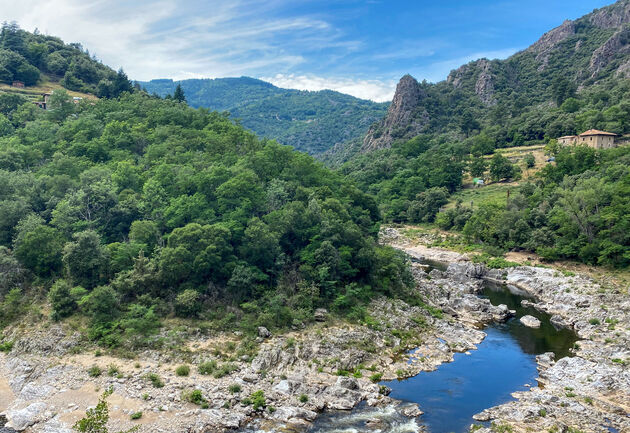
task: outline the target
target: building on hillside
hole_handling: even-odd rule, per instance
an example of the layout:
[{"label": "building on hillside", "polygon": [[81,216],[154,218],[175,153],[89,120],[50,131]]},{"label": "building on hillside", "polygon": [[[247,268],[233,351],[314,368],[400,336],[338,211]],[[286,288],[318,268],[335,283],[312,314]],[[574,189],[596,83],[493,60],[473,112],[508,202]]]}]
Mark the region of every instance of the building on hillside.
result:
[{"label": "building on hillside", "polygon": [[25,86],[24,82],[15,80],[17,81],[15,81],[12,82],[12,87],[19,88],[24,88]]},{"label": "building on hillside", "polygon": [[48,106],[49,100],[49,99],[51,95],[50,93],[46,93],[42,94],[43,101],[33,101],[32,103],[42,109],[46,110]]},{"label": "building on hillside", "polygon": [[615,147],[615,137],[618,135],[613,133],[592,129],[575,136],[566,136],[560,137],[556,140],[561,144],[568,145],[585,144],[590,147],[597,149],[605,149]]},{"label": "building on hillside", "polygon": [[605,149],[615,147],[615,137],[618,135],[613,133],[591,129],[582,133],[578,135],[577,144],[586,144],[590,147],[598,149]]},{"label": "building on hillside", "polygon": [[574,145],[577,140],[578,136],[574,135],[568,135],[570,136],[565,136],[557,138],[558,143],[562,144],[563,145]]}]

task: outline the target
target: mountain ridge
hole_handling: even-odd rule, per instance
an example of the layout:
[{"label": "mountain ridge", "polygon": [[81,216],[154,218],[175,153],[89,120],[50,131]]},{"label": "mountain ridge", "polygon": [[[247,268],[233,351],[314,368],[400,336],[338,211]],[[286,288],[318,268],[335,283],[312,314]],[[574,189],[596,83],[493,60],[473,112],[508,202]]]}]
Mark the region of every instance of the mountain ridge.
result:
[{"label": "mountain ridge", "polygon": [[229,77],[210,79],[193,79],[177,81],[170,79],[160,79],[147,82],[138,82],[149,92],[164,96],[172,93],[177,85],[181,85],[189,104],[194,107],[203,107],[220,111],[229,111],[233,117],[239,119],[242,125],[263,137],[275,139],[284,144],[290,145],[299,150],[318,155],[341,143],[363,136],[371,124],[384,114],[388,104],[365,100],[331,90],[311,91],[281,88],[265,81],[250,77]]},{"label": "mountain ridge", "polygon": [[[566,20],[559,26],[545,33],[532,45],[503,60],[477,59],[451,71],[446,79],[435,84],[419,83],[409,75],[402,77],[393,100],[406,102],[402,104],[393,103],[385,117],[371,126],[359,150],[365,152],[391,146],[394,141],[409,139],[421,133],[456,132],[462,138],[467,137],[470,132],[492,126],[488,114],[494,109],[504,109],[511,113],[507,118],[516,118],[524,113],[520,98],[527,98],[529,107],[544,105],[558,106],[568,98],[585,89],[605,81],[630,77],[630,0],[621,0],[575,20]],[[479,121],[480,125],[470,130],[466,127],[454,128],[453,123],[474,126]],[[524,139],[542,139],[544,134],[536,133]],[[513,143],[513,139],[504,139],[504,144]]]}]

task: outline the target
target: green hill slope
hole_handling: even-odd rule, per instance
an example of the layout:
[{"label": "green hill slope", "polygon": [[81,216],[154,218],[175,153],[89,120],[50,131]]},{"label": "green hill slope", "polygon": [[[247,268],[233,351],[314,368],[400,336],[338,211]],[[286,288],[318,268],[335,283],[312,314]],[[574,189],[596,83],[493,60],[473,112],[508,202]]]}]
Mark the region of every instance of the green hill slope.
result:
[{"label": "green hill slope", "polygon": [[363,136],[371,124],[384,115],[388,104],[378,103],[360,99],[334,91],[324,91],[312,92],[278,88],[267,82],[247,77],[235,78],[207,79],[194,79],[175,82],[171,80],[155,80],[140,83],[150,93],[156,93],[162,96],[173,93],[178,83],[182,86],[188,102],[192,107],[206,107],[214,110],[229,111],[233,117],[240,119],[242,125],[263,137],[271,138],[305,152],[316,155],[326,151],[337,144]]},{"label": "green hill slope", "polygon": [[27,88],[47,83],[56,84],[47,86],[53,88],[60,86],[72,91],[84,93],[94,94],[100,97],[114,97],[125,91],[130,91],[131,87],[127,77],[122,70],[117,73],[93,57],[77,43],[67,44],[57,37],[22,31],[16,23],[3,23],[0,33],[0,83],[10,85],[15,81],[22,82]]}]

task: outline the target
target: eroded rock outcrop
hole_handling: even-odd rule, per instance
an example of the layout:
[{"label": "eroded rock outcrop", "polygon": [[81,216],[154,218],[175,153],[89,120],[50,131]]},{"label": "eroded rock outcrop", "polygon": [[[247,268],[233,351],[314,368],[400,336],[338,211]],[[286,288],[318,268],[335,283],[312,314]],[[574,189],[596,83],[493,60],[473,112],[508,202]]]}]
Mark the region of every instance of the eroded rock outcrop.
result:
[{"label": "eroded rock outcrop", "polygon": [[369,151],[390,146],[395,139],[411,138],[417,135],[421,132],[428,122],[429,116],[426,110],[422,106],[422,100],[426,96],[417,81],[410,75],[404,75],[398,83],[392,103],[385,118],[371,126],[363,142],[362,151]]}]

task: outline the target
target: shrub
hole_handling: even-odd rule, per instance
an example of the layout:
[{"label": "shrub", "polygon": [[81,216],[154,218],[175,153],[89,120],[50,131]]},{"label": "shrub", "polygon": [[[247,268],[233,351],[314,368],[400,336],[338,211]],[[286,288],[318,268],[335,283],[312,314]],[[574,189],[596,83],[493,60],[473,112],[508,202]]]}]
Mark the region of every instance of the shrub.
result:
[{"label": "shrub", "polygon": [[382,373],[375,373],[370,376],[370,380],[374,383],[376,383],[380,381],[383,375]]},{"label": "shrub", "polygon": [[140,410],[139,412],[135,412],[130,415],[130,419],[135,420],[137,420],[141,418],[143,414]]},{"label": "shrub", "polygon": [[4,352],[7,353],[11,351],[13,347],[13,342],[11,341],[5,341],[0,343],[0,352]]},{"label": "shrub", "polygon": [[164,383],[158,374],[154,373],[148,373],[145,377],[146,379],[150,381],[155,388],[160,388],[164,387]]},{"label": "shrub", "polygon": [[187,365],[181,365],[176,368],[175,372],[177,376],[188,376],[190,372],[190,367]]},{"label": "shrub", "polygon": [[201,310],[200,295],[196,290],[190,289],[185,290],[176,297],[175,304],[175,308],[176,314],[180,317],[196,317]]},{"label": "shrub", "polygon": [[234,394],[235,393],[239,393],[241,390],[241,386],[238,384],[233,384],[228,387],[229,392]]},{"label": "shrub", "polygon": [[87,372],[90,377],[97,377],[101,375],[102,373],[102,371],[100,367],[96,366],[93,366],[89,368]]},{"label": "shrub", "polygon": [[235,364],[229,363],[224,363],[226,364],[222,364],[219,368],[214,371],[213,377],[217,378],[218,379],[228,375],[233,372],[237,370],[238,368]]},{"label": "shrub", "polygon": [[589,320],[589,324],[594,325],[598,325],[600,324],[600,320],[596,318],[592,318]]},{"label": "shrub", "polygon": [[217,363],[214,359],[210,361],[204,362],[199,365],[198,368],[199,373],[203,375],[210,375],[216,371],[217,367]]},{"label": "shrub", "polygon": [[108,368],[108,375],[111,376],[118,376],[120,373],[119,367],[114,364],[110,364]]},{"label": "shrub", "polygon": [[266,401],[263,390],[258,390],[251,394],[250,399],[254,410],[264,409],[266,406]]},{"label": "shrub", "polygon": [[309,401],[307,400],[309,400],[307,395],[306,394],[302,394],[299,396],[299,400],[301,403],[305,403]]},{"label": "shrub", "polygon": [[182,391],[182,397],[184,400],[194,404],[200,405],[206,401],[203,397],[202,391],[198,389],[193,389],[195,390],[186,390]]}]

